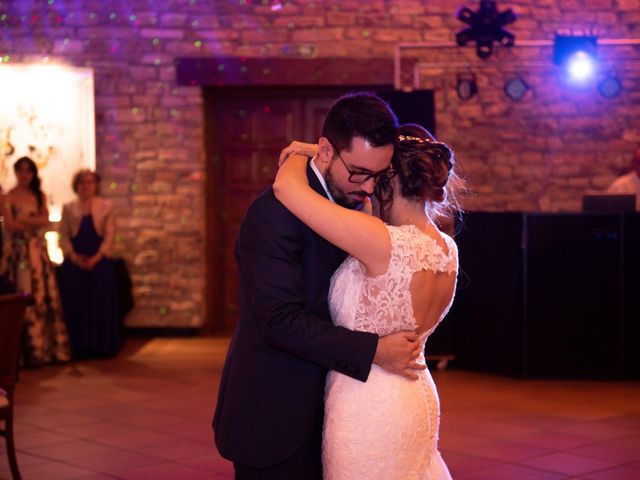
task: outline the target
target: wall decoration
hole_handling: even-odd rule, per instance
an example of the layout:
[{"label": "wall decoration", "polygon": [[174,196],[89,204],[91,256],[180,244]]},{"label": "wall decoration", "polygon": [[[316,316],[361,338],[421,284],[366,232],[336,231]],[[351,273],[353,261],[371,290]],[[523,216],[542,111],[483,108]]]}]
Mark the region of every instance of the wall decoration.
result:
[{"label": "wall decoration", "polygon": [[0,65],[0,90],[3,94],[0,103],[0,184],[5,193],[16,184],[12,166],[19,157],[30,156],[37,165],[42,182],[42,188],[47,197],[51,221],[59,220],[62,205],[76,198],[70,184],[73,173],[81,168],[95,168],[95,131],[93,70],[88,68],[78,68],[54,65]]}]

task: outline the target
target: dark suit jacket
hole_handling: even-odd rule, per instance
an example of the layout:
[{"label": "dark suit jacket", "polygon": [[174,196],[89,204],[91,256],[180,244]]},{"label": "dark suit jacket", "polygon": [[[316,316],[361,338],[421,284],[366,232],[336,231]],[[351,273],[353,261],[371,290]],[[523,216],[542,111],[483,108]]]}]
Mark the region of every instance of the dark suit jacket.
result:
[{"label": "dark suit jacket", "polygon": [[[308,440],[322,415],[325,377],[329,368],[363,381],[367,380],[377,345],[377,335],[354,331],[332,325],[327,300],[330,278],[344,258],[344,253],[317,235],[295,217],[276,199],[271,187],[258,197],[246,212],[237,239],[235,251],[240,273],[240,317],[230,345],[221,380],[217,406],[213,421],[216,443],[222,456],[240,464],[259,467],[275,464],[291,455]],[[311,187],[326,196],[316,175],[308,165],[307,173]]]}]

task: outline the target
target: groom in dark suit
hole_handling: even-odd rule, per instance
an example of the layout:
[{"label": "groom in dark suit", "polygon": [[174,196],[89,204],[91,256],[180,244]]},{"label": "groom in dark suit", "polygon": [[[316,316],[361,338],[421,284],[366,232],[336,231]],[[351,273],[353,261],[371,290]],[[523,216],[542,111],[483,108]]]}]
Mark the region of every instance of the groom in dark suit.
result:
[{"label": "groom in dark suit", "polygon": [[[327,371],[331,369],[365,382],[373,362],[392,372],[413,378],[412,369],[421,368],[414,362],[420,346],[414,333],[402,332],[380,338],[372,333],[350,331],[331,322],[327,300],[330,278],[345,257],[344,253],[317,235],[281,205],[270,187],[260,195],[248,209],[240,227],[235,250],[240,276],[240,317],[229,348],[221,381],[217,406],[213,421],[216,443],[222,456],[233,461],[237,479],[309,480],[322,478],[321,453],[324,384]],[[348,208],[359,208],[365,197],[373,193],[374,184],[386,175],[397,138],[397,119],[386,103],[373,94],[358,93],[342,96],[331,108],[324,122],[320,152],[308,165],[307,174],[310,185],[319,193]]]}]

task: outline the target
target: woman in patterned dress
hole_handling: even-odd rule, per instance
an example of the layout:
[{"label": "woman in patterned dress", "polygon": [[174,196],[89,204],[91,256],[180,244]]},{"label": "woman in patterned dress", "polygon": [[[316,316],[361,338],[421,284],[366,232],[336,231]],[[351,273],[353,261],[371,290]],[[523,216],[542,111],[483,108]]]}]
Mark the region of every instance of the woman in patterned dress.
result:
[{"label": "woman in patterned dress", "polygon": [[2,209],[6,234],[0,268],[0,273],[7,276],[19,291],[30,293],[34,300],[34,305],[28,307],[25,316],[25,332],[23,336],[23,360],[25,366],[34,367],[48,363],[70,361],[70,349],[66,326],[63,318],[59,294],[54,270],[48,256],[44,234],[44,228],[49,224],[46,197],[39,187],[41,183],[35,163],[28,157],[20,157],[13,166],[18,184],[5,196]]}]

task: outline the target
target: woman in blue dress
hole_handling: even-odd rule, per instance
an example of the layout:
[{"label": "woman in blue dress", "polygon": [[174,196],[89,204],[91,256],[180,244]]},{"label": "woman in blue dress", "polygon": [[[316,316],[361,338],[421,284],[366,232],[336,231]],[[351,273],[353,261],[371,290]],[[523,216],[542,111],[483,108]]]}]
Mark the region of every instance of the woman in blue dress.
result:
[{"label": "woman in blue dress", "polygon": [[65,258],[60,270],[60,288],[64,313],[67,323],[73,356],[78,359],[96,356],[115,356],[121,347],[121,328],[118,310],[115,269],[111,256],[115,233],[115,217],[111,202],[98,196],[99,176],[91,170],[81,170],[74,175],[72,183],[73,189],[78,196],[77,200],[64,205],[60,227],[60,243]]}]

